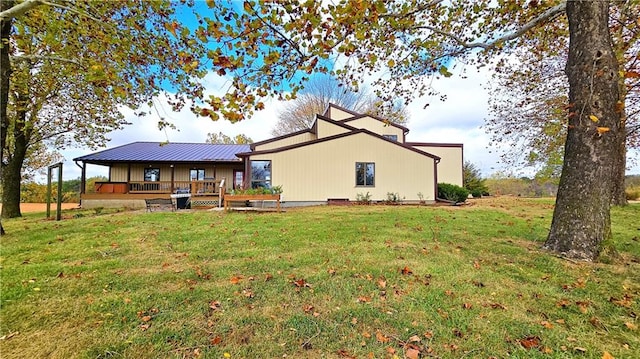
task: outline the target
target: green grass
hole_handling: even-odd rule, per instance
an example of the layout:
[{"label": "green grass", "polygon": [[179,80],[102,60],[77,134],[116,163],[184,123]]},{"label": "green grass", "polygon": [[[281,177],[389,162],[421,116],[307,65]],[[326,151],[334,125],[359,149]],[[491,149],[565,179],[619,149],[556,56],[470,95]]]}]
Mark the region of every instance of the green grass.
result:
[{"label": "green grass", "polygon": [[0,352],[3,358],[179,358],[187,357],[234,358],[316,357],[401,358],[418,350],[421,357],[464,358],[512,357],[521,358],[602,358],[605,351],[616,358],[640,357],[639,307],[640,283],[640,204],[612,209],[614,244],[622,257],[618,262],[588,264],[565,261],[540,250],[550,224],[554,201],[547,199],[504,199],[479,200],[465,207],[366,206],[303,208],[280,213],[160,212],[123,212],[117,213],[67,212],[65,221],[46,221],[43,214],[30,214],[22,218],[2,221],[9,234],[0,239],[1,272]]}]

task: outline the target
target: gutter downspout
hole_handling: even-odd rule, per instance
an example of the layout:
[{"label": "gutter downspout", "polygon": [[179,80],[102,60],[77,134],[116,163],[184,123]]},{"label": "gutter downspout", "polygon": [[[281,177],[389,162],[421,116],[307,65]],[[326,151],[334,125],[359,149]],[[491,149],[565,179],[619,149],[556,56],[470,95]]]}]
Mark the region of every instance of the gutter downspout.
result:
[{"label": "gutter downspout", "polygon": [[438,195],[438,177],[437,173],[438,165],[439,164],[441,159],[439,158],[435,160],[434,161],[434,198],[436,202],[439,200]]}]

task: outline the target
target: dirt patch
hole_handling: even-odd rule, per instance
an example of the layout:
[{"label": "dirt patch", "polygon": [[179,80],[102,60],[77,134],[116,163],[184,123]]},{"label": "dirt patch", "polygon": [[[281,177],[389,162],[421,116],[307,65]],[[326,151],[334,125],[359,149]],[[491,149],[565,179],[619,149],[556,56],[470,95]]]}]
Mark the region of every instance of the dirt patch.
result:
[{"label": "dirt patch", "polygon": [[[20,208],[22,213],[33,212],[46,212],[46,203],[21,203]],[[78,203],[62,203],[62,208],[63,210],[67,209],[71,209],[78,208]],[[51,203],[51,211],[54,212],[56,211],[56,203]],[[0,209],[3,207],[0,203]]]}]

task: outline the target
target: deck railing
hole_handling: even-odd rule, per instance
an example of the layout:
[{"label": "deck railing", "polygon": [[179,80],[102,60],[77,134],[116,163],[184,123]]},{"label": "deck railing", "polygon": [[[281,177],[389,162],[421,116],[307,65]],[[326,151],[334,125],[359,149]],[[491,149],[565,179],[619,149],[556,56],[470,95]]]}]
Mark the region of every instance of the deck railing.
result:
[{"label": "deck railing", "polygon": [[200,195],[212,195],[220,193],[220,183],[224,184],[224,179],[220,180],[209,180],[187,181],[159,181],[132,181],[128,183],[129,193],[172,193],[176,192],[181,193],[190,193],[195,196]]}]

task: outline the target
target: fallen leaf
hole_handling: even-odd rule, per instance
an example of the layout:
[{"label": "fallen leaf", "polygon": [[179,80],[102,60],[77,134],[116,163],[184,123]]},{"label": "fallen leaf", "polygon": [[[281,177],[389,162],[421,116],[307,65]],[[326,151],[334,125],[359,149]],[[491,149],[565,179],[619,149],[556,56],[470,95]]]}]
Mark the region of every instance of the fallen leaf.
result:
[{"label": "fallen leaf", "polygon": [[392,347],[386,347],[385,350],[388,354],[395,354],[396,350]]},{"label": "fallen leaf", "polygon": [[221,303],[220,302],[216,300],[217,301],[211,301],[209,304],[209,308],[215,311],[221,307]]},{"label": "fallen leaf", "polygon": [[587,351],[585,348],[581,347],[574,347],[574,349],[573,350],[577,352],[584,353],[588,352]]},{"label": "fallen leaf", "polygon": [[216,345],[220,344],[222,340],[220,336],[216,336],[210,340],[210,342],[212,345]]},{"label": "fallen leaf", "polygon": [[625,294],[623,298],[622,299],[618,299],[613,297],[610,297],[609,301],[617,305],[622,306],[627,308],[631,306],[633,303],[632,297],[626,294]]},{"label": "fallen leaf", "polygon": [[632,330],[636,330],[638,326],[633,323],[629,322],[625,322],[625,326],[629,329]]},{"label": "fallen leaf", "polygon": [[384,278],[379,278],[381,279],[378,279],[377,284],[380,289],[382,289],[386,288],[386,280],[382,279]]},{"label": "fallen leaf", "polygon": [[408,267],[406,266],[400,270],[401,274],[405,275],[409,275],[413,274],[412,270]]},{"label": "fallen leaf", "polygon": [[145,330],[149,329],[150,325],[148,324],[142,324],[144,325],[140,325],[140,327],[142,331],[147,331]]},{"label": "fallen leaf", "polygon": [[616,358],[609,353],[605,351],[603,354],[602,359],[614,359]]},{"label": "fallen leaf", "polygon": [[338,355],[344,358],[355,359],[356,359],[356,357],[347,352],[345,349],[341,349],[337,351]]},{"label": "fallen leaf", "polygon": [[588,309],[590,303],[587,301],[577,301],[576,304],[581,312],[584,314],[587,313]]},{"label": "fallen leaf", "polygon": [[386,343],[390,341],[391,340],[379,331],[376,332],[376,337],[377,341],[382,343]]},{"label": "fallen leaf", "polygon": [[419,357],[420,351],[418,350],[413,348],[409,348],[405,353],[405,357],[409,359],[418,359]]},{"label": "fallen leaf", "polygon": [[366,303],[371,302],[371,297],[365,296],[359,296],[357,300],[358,303]]},{"label": "fallen leaf", "polygon": [[592,121],[596,123],[600,121],[599,120],[598,117],[594,115],[590,115],[589,117]]},{"label": "fallen leaf", "polygon": [[602,135],[603,134],[610,131],[610,128],[608,127],[597,127],[597,130],[598,134]]},{"label": "fallen leaf", "polygon": [[146,315],[148,316],[144,316],[140,319],[144,322],[147,322],[151,320],[152,318],[153,317]]},{"label": "fallen leaf", "polygon": [[238,284],[243,278],[243,276],[233,276],[230,280],[231,284]]},{"label": "fallen leaf", "polygon": [[526,349],[530,349],[539,347],[541,344],[541,340],[539,337],[535,336],[531,336],[519,340],[520,344]]},{"label": "fallen leaf", "polygon": [[473,265],[475,269],[480,269],[480,265],[478,261],[476,261],[478,260],[474,261]]},{"label": "fallen leaf", "polygon": [[462,306],[463,308],[464,309],[472,309],[472,304],[470,303],[465,302],[465,304],[464,302]]},{"label": "fallen leaf", "polygon": [[265,282],[271,280],[273,277],[274,276],[269,273],[268,272],[265,276]]},{"label": "fallen leaf", "polygon": [[553,324],[547,321],[542,321],[540,324],[546,328],[548,329],[552,329],[553,328]]},{"label": "fallen leaf", "polygon": [[366,331],[362,333],[362,336],[366,338],[371,338],[371,334],[367,331]]},{"label": "fallen leaf", "polygon": [[408,339],[408,342],[420,342],[421,340],[420,336],[414,335],[412,336]]}]

